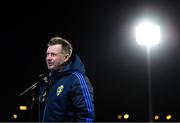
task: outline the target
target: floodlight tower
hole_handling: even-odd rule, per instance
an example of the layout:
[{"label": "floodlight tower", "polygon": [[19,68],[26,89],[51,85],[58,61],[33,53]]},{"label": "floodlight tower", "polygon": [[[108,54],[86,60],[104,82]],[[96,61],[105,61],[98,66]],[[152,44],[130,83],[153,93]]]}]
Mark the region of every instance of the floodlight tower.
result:
[{"label": "floodlight tower", "polygon": [[149,108],[148,106],[149,110],[149,120],[151,123],[153,116],[152,118],[153,111],[153,107],[152,94],[152,90],[151,73],[151,64],[150,60],[151,48],[156,45],[159,44],[160,40],[160,28],[159,26],[149,22],[143,22],[139,24],[138,24],[136,28],[136,40],[137,44],[141,46],[145,46],[147,50],[147,62],[148,78],[148,100]]}]

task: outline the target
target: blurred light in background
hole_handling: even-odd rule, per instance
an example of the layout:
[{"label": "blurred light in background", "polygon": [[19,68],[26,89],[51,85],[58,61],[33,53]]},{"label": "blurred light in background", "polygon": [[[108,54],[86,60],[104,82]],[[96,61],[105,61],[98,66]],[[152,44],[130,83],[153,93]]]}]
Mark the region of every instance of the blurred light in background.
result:
[{"label": "blurred light in background", "polygon": [[28,109],[27,106],[19,106],[19,109],[22,110],[27,110]]},{"label": "blurred light in background", "polygon": [[[172,120],[172,115],[170,114],[166,115],[160,114],[155,114],[157,115],[153,115],[152,119],[153,117],[152,121],[158,121],[156,122],[165,121]],[[128,120],[130,116],[130,115],[125,113],[121,113],[123,114],[118,114],[117,117],[118,120],[123,120],[121,121]],[[136,120],[135,118],[134,120]],[[165,117],[164,118],[164,116],[165,116]],[[132,119],[131,118],[131,120],[132,120]]]},{"label": "blurred light in background", "polygon": [[166,118],[166,120],[168,120],[172,119],[172,115],[167,115]]},{"label": "blurred light in background", "polygon": [[160,116],[159,118],[159,115],[155,115],[154,118],[154,120],[159,120]]},{"label": "blurred light in background", "polygon": [[129,118],[129,114],[125,114],[124,117],[124,119],[128,119]]},{"label": "blurred light in background", "polygon": [[127,120],[129,118],[129,114],[118,114],[117,117],[118,120],[122,120],[123,119]]},{"label": "blurred light in background", "polygon": [[117,117],[117,119],[122,119],[122,115],[120,114],[118,114]]},{"label": "blurred light in background", "polygon": [[17,118],[17,114],[13,114],[13,118],[16,119]]}]

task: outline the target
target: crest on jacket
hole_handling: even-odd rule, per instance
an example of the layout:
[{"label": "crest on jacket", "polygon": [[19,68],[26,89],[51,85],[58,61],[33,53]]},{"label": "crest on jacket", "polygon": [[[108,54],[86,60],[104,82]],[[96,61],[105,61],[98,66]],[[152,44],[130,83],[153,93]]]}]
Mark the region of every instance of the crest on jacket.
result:
[{"label": "crest on jacket", "polygon": [[63,91],[64,87],[65,86],[61,85],[57,88],[57,92],[56,95],[59,96]]}]

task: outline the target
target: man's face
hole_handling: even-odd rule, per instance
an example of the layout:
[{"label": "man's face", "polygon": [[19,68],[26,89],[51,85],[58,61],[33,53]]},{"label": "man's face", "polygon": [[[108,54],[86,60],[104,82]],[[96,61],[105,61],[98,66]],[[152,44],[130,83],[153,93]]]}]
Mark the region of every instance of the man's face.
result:
[{"label": "man's face", "polygon": [[47,66],[49,70],[57,70],[62,68],[62,65],[65,61],[65,56],[66,55],[62,54],[62,45],[58,44],[50,46],[47,48],[46,56],[46,60]]}]

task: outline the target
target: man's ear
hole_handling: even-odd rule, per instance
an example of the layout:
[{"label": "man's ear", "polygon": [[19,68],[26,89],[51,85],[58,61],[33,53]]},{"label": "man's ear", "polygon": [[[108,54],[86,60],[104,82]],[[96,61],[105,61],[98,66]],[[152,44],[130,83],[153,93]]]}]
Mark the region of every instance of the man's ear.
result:
[{"label": "man's ear", "polygon": [[70,56],[70,54],[65,54],[64,57],[64,62],[67,62],[69,60]]}]

